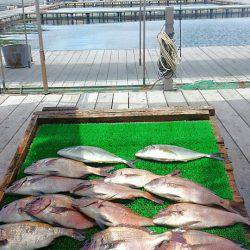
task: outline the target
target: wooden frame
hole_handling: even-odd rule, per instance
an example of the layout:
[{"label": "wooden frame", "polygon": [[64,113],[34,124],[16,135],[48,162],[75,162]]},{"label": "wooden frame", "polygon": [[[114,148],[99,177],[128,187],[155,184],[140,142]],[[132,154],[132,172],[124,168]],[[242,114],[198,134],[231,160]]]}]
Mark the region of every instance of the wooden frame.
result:
[{"label": "wooden frame", "polygon": [[36,134],[38,127],[42,124],[65,123],[100,123],[109,122],[107,123],[116,122],[146,122],[188,120],[210,120],[213,127],[215,136],[220,150],[224,155],[224,160],[226,172],[233,192],[233,199],[238,205],[243,215],[248,215],[244,206],[244,202],[239,193],[236,186],[233,174],[233,169],[230,162],[225,148],[223,139],[219,133],[214,116],[215,112],[214,109],[209,106],[204,106],[199,108],[185,107],[177,107],[161,109],[125,110],[121,110],[113,111],[115,110],[103,111],[82,111],[77,108],[71,107],[63,108],[55,108],[49,107],[43,108],[43,111],[37,112],[34,113],[23,137],[19,145],[15,155],[10,163],[7,173],[0,184],[0,203],[3,199],[5,190],[15,178],[18,171],[27,156],[29,148]]}]

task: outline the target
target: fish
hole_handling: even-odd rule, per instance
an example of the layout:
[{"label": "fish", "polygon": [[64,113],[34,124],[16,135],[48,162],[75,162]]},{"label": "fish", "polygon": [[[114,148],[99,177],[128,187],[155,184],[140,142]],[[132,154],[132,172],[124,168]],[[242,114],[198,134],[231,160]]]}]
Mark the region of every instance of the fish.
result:
[{"label": "fish", "polygon": [[20,222],[18,223],[5,224],[0,226],[0,248],[2,249],[19,250],[36,249],[45,247],[49,245],[57,238],[62,236],[66,236],[77,240],[82,241],[86,238],[81,234],[77,231],[73,229],[69,229],[58,227],[54,227],[44,223],[36,222]]},{"label": "fish", "polygon": [[242,223],[250,226],[250,222],[249,218],[241,216],[240,214],[234,213],[229,212],[221,209],[200,205],[189,203],[178,203],[176,204],[170,205],[165,209],[161,211],[153,218],[153,222],[157,225],[166,225],[174,227],[185,227],[193,229],[197,229],[217,227],[223,227],[233,225],[236,223]]},{"label": "fish", "polygon": [[25,169],[23,173],[30,175],[50,175],[66,177],[75,178],[81,178],[86,176],[90,174],[92,174],[100,176],[107,176],[109,175],[109,171],[113,170],[113,167],[106,167],[98,168],[92,167],[87,165],[82,162],[76,161],[70,159],[62,158],[48,158],[37,161],[33,164]]},{"label": "fish", "polygon": [[48,194],[57,193],[68,192],[74,188],[76,186],[84,182],[84,180],[79,179],[75,179],[63,177],[53,176],[37,175],[33,175],[35,176],[27,176],[21,179],[16,181],[9,187],[5,190],[6,195],[7,194],[12,194],[29,195],[38,196],[36,195]]},{"label": "fish", "polygon": [[155,197],[149,193],[141,190],[132,189],[132,188],[117,184],[107,183],[106,183],[102,180],[88,180],[90,181],[86,181],[82,184],[73,189],[70,193],[81,196],[85,197],[101,199],[105,200],[126,199],[133,199],[141,197],[150,200],[159,204],[163,204],[163,201]]},{"label": "fish", "polygon": [[213,205],[217,205],[222,207],[231,212],[235,212],[232,206],[230,201],[221,198],[208,189],[190,180],[186,179],[176,176],[168,176],[166,177],[158,178],[153,180],[145,185],[144,188],[147,191],[158,196],[166,198],[172,200],[180,202],[188,202],[193,203],[210,206]]},{"label": "fish", "polygon": [[95,220],[97,224],[102,228],[106,226],[130,225],[133,226],[150,226],[154,225],[152,219],[150,218],[143,217],[135,213],[130,209],[120,204],[107,201],[93,198],[82,198],[76,200],[73,206],[84,214]]},{"label": "fish", "polygon": [[[115,171],[104,179],[104,182],[108,183],[112,183],[119,184],[127,186],[134,188],[141,188],[145,186],[148,182],[150,182],[155,179],[162,177],[163,176],[157,175],[149,171],[141,169],[135,169],[123,168],[125,169],[120,169]],[[177,170],[170,174],[169,173],[170,176],[174,175],[179,174],[179,170]]]},{"label": "fish", "polygon": [[152,250],[156,249],[157,246],[165,240],[167,240],[170,238],[169,231],[161,234],[152,234],[146,229],[127,226],[119,226],[117,227],[110,227],[100,232],[96,233],[93,237],[90,242],[85,242],[83,248],[80,250],[89,250],[112,249],[138,249],[144,250],[142,249]]},{"label": "fish", "polygon": [[105,163],[109,163],[113,164],[122,163],[128,166],[128,167],[135,168],[135,167],[131,161],[128,161],[121,158],[101,148],[89,146],[73,146],[75,147],[70,147],[62,149],[57,152],[57,154],[63,157],[68,158],[75,160],[81,161],[85,163],[99,163],[103,164]]},{"label": "fish", "polygon": [[157,161],[164,162],[173,162],[177,161],[181,162],[185,162],[202,158],[211,158],[217,160],[224,160],[218,155],[221,153],[210,154],[202,153],[198,152],[188,149],[172,145],[151,145],[142,149],[135,154],[135,156],[139,158]]},{"label": "fish", "polygon": [[34,198],[32,201],[25,206],[24,211],[29,215],[42,221],[50,224],[51,225],[64,227],[68,228],[79,229],[83,229],[92,228],[95,224],[93,220],[86,216],[81,213],[72,207],[73,198],[69,197],[65,195],[60,195],[57,194],[53,195],[46,195]]},{"label": "fish", "polygon": [[28,197],[17,200],[3,206],[1,210],[0,211],[0,222],[7,223],[12,223],[26,221],[35,221],[37,220],[23,211],[23,210],[27,204],[33,200],[35,198],[31,196],[32,197]]},{"label": "fish", "polygon": [[191,249],[200,250],[219,250],[223,249],[228,250],[244,250],[239,245],[232,241],[216,235],[196,230],[188,229],[190,230],[184,229],[173,229],[175,230],[168,231],[169,239],[165,240],[155,249],[160,250],[193,250]]}]

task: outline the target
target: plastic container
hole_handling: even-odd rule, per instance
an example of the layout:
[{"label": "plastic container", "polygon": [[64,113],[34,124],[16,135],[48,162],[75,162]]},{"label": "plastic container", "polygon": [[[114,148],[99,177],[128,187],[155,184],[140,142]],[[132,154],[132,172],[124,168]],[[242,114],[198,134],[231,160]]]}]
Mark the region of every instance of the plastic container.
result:
[{"label": "plastic container", "polygon": [[30,67],[31,63],[31,49],[30,45],[22,44],[16,44],[12,45],[7,45],[3,46],[2,50],[4,59],[5,61],[5,66],[9,68],[21,68]]}]

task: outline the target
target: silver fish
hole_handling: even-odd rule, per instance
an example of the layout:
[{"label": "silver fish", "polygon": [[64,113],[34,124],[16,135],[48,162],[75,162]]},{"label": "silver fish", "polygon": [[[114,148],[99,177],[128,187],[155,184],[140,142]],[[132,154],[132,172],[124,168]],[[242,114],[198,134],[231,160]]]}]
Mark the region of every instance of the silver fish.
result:
[{"label": "silver fish", "polygon": [[218,160],[223,160],[222,158],[218,156],[218,153],[214,154],[209,154],[201,153],[188,149],[176,146],[170,145],[150,145],[141,150],[136,153],[136,157],[145,159],[158,161],[165,162],[172,162],[177,161],[186,162],[192,160],[203,158],[210,158]]},{"label": "silver fish", "polygon": [[[162,176],[154,174],[151,172],[146,170],[140,169],[132,169],[127,168],[123,169],[120,169],[116,171],[115,171],[104,179],[105,183],[112,183],[119,184],[135,188],[139,188],[143,187],[149,182],[157,178],[162,177]],[[166,176],[175,175],[179,173],[179,171],[178,171],[174,171],[174,172]]]},{"label": "silver fish", "polygon": [[238,214],[219,209],[195,204],[187,203],[180,203],[174,204],[169,206],[165,209],[161,211],[154,217],[154,223],[158,225],[168,225],[174,227],[180,227],[184,226],[189,228],[196,229],[216,227],[222,227],[232,225],[236,223],[242,223],[250,225],[250,221],[249,218],[244,217]]},{"label": "silver fish", "polygon": [[108,176],[109,174],[108,172],[114,168],[112,167],[108,167],[96,168],[88,166],[82,162],[76,161],[70,159],[62,158],[47,158],[38,161],[25,169],[24,173],[28,174],[37,175],[52,175],[65,177],[76,178],[81,178],[85,176],[90,174],[94,174],[100,176]]},{"label": "silver fish", "polygon": [[173,200],[180,202],[189,202],[204,205],[217,205],[222,207],[232,212],[235,212],[231,205],[230,201],[221,198],[212,192],[208,189],[198,184],[193,182],[190,180],[174,176],[166,176],[168,177],[163,177],[155,179],[148,183],[144,186],[145,190],[146,190],[154,194],[168,199]]},{"label": "silver fish", "polygon": [[69,197],[65,195],[60,195],[56,194],[54,195],[46,195],[32,198],[34,199],[28,203],[23,210],[28,214],[38,219],[51,225],[60,226],[68,228],[79,229],[84,229],[93,227],[95,224],[93,220],[79,212],[72,207],[73,202],[73,198]]},{"label": "silver fish", "polygon": [[88,250],[121,249],[125,250],[125,249],[129,250],[133,249],[138,250],[154,250],[161,243],[165,240],[169,240],[170,236],[169,232],[164,233],[160,234],[151,234],[145,229],[126,226],[120,226],[116,227],[110,227],[107,229],[102,231],[95,234],[90,242],[86,242],[81,250]]},{"label": "silver fish", "polygon": [[134,168],[133,164],[132,163],[117,156],[101,148],[89,146],[74,146],[76,147],[71,147],[62,149],[58,151],[58,155],[75,160],[81,161],[87,163],[109,163],[113,164],[117,163],[121,163],[125,164],[130,167]]},{"label": "silver fish", "polygon": [[72,229],[68,229],[57,227],[53,227],[47,224],[36,222],[19,222],[21,223],[5,224],[0,226],[0,248],[8,250],[21,250],[36,249],[48,246],[57,238],[62,236],[66,236],[82,241],[84,240],[84,236]]},{"label": "silver fish", "polygon": [[75,208],[96,221],[96,222],[102,229],[105,225],[108,226],[128,225],[135,226],[153,226],[153,221],[149,218],[143,217],[135,213],[130,209],[120,204],[102,200],[91,198],[87,199],[86,197],[81,199],[75,200],[74,208]]},{"label": "silver fish", "polygon": [[35,195],[48,194],[57,193],[68,192],[74,188],[76,186],[84,182],[84,180],[79,179],[75,179],[63,177],[53,176],[37,175],[33,175],[35,176],[28,176],[16,181],[9,187],[5,190],[5,193],[10,194],[32,195],[37,196]]},{"label": "silver fish", "polygon": [[157,250],[193,250],[191,249],[200,250],[219,250],[223,249],[228,250],[244,250],[240,246],[232,241],[229,240],[215,235],[200,231],[194,230],[173,229],[175,230],[168,231],[169,235],[169,239],[166,241],[162,242],[160,246],[157,247]]},{"label": "silver fish", "polygon": [[23,210],[28,203],[32,201],[34,197],[30,196],[32,197],[29,197],[17,200],[10,203],[4,206],[0,211],[0,222],[7,223],[12,223],[26,221],[36,221],[36,219],[30,216],[23,211]]},{"label": "silver fish", "polygon": [[142,198],[148,199],[157,203],[162,204],[163,202],[162,200],[158,199],[149,193],[141,190],[136,190],[122,185],[109,183],[106,183],[102,180],[89,180],[91,181],[86,181],[82,184],[81,184],[72,190],[71,193],[74,194],[85,197],[101,199],[105,200],[126,199],[134,199],[140,197],[144,197]]}]

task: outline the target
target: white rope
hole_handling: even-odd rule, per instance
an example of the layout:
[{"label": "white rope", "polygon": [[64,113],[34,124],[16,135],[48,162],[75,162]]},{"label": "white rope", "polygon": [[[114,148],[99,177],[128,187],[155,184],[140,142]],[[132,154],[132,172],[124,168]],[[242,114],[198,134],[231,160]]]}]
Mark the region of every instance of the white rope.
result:
[{"label": "white rope", "polygon": [[[176,70],[177,64],[178,64],[180,60],[179,61],[178,51],[176,46],[172,40],[167,34],[166,32],[162,31],[157,36],[160,47],[160,54],[159,65],[161,69],[159,69],[160,72],[160,76],[168,75],[168,74],[170,70],[173,74]],[[163,71],[162,69],[163,67]]]}]

